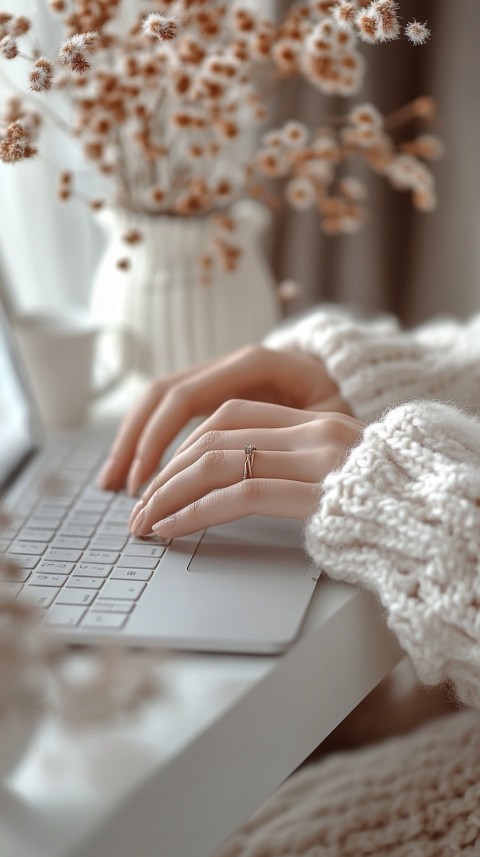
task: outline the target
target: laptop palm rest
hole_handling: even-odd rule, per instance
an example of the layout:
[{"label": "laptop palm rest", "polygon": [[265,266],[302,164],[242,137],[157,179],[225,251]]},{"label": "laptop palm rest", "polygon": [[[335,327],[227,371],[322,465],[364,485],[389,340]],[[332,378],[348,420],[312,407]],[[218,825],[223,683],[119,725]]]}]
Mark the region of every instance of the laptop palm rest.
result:
[{"label": "laptop palm rest", "polygon": [[231,640],[233,650],[273,652],[282,650],[296,636],[314,588],[318,573],[311,565],[303,547],[302,522],[251,516],[238,521],[211,528],[206,531],[188,567],[188,577],[197,595],[203,602],[202,615],[206,619],[205,610],[209,615],[207,626],[212,639]]}]

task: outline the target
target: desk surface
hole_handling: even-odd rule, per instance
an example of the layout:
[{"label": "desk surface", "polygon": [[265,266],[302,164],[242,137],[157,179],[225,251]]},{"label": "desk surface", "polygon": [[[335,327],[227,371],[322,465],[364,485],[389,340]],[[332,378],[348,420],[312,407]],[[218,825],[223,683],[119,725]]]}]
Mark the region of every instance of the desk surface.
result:
[{"label": "desk surface", "polygon": [[166,682],[166,697],[150,703],[134,723],[96,728],[81,734],[66,733],[52,719],[44,722],[21,767],[0,790],[0,857],[128,857],[210,857],[226,839],[399,661],[400,651],[384,625],[379,607],[371,597],[348,586],[320,579],[298,641],[284,655],[271,657],[184,653],[173,656],[158,667]]},{"label": "desk surface", "polygon": [[282,657],[180,654],[161,666],[169,689],[165,699],[152,702],[132,725],[97,728],[81,735],[65,734],[54,721],[45,723],[23,764],[0,795],[0,857],[103,857],[114,854],[118,857],[211,857],[222,841],[242,823],[400,659],[398,647],[384,626],[377,603],[367,595],[344,585],[320,580],[299,639]]}]

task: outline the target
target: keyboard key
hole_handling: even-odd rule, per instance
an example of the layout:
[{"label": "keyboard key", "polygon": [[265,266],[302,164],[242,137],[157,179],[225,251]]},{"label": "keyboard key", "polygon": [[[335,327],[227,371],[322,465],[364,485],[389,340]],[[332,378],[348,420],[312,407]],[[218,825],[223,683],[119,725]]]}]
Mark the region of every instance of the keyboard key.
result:
[{"label": "keyboard key", "polygon": [[60,524],[63,516],[53,516],[49,517],[33,515],[29,520],[28,524],[32,527],[40,529],[48,529],[46,530],[56,529]]},{"label": "keyboard key", "polygon": [[14,538],[18,531],[23,527],[25,522],[24,518],[15,516],[15,518],[10,518],[6,527],[2,530],[1,535],[6,538]]},{"label": "keyboard key", "polygon": [[102,517],[102,513],[100,512],[82,511],[77,511],[72,512],[69,518],[69,521],[77,523],[88,524],[96,526],[100,521]]},{"label": "keyboard key", "polygon": [[85,608],[79,606],[63,605],[55,604],[50,610],[46,617],[46,625],[65,626],[77,626],[85,613]]},{"label": "keyboard key", "polygon": [[112,570],[113,566],[104,564],[88,563],[83,562],[76,565],[75,571],[76,575],[102,577],[107,577]]},{"label": "keyboard key", "polygon": [[80,467],[72,466],[70,462],[67,459],[62,465],[62,478],[66,478],[71,482],[80,486],[84,485],[87,479],[87,473]]},{"label": "keyboard key", "polygon": [[150,557],[122,556],[116,566],[123,567],[145,568],[152,569],[157,567],[159,560],[155,557]]},{"label": "keyboard key", "polygon": [[70,520],[65,522],[61,525],[61,535],[64,536],[81,537],[90,538],[95,533],[96,527],[92,525],[74,523]]},{"label": "keyboard key", "polygon": [[26,600],[41,607],[50,607],[56,596],[60,590],[52,587],[47,587],[31,585],[26,585],[18,598],[21,600]]},{"label": "keyboard key", "polygon": [[62,509],[68,507],[71,503],[71,498],[63,495],[59,496],[49,495],[45,495],[38,501],[37,508],[42,507],[49,508],[56,507]]},{"label": "keyboard key", "polygon": [[93,499],[82,497],[72,510],[71,514],[74,515],[78,512],[86,513],[88,514],[99,513],[103,514],[110,505],[110,499],[94,498]]},{"label": "keyboard key", "polygon": [[69,500],[67,505],[63,506],[56,504],[52,504],[44,499],[40,499],[36,504],[32,511],[34,515],[40,516],[53,519],[63,518],[66,514],[68,510]]},{"label": "keyboard key", "polygon": [[60,593],[56,600],[56,604],[83,605],[87,606],[91,604],[97,595],[97,591],[92,590],[75,588],[64,588]]},{"label": "keyboard key", "polygon": [[[55,506],[50,506],[42,504],[37,504],[31,519],[32,521],[36,518],[48,519],[50,527],[53,526],[52,521],[56,521],[58,523],[64,517],[63,510]],[[31,525],[39,526],[38,522]]]},{"label": "keyboard key", "polygon": [[3,539],[10,541],[14,539],[18,536],[18,530],[14,528],[10,527],[7,527],[3,529],[1,534]]},{"label": "keyboard key", "polygon": [[110,629],[119,629],[124,625],[128,617],[124,614],[114,613],[109,613],[89,612],[82,622],[82,627],[99,628],[107,630]]},{"label": "keyboard key", "polygon": [[21,539],[16,539],[12,544],[9,552],[13,554],[43,555],[47,547],[47,544],[43,542],[29,541],[25,541]]},{"label": "keyboard key", "polygon": [[164,553],[166,549],[165,546],[145,543],[131,542],[127,546],[124,552],[124,556],[145,557],[149,557],[160,558]]},{"label": "keyboard key", "polygon": [[99,577],[93,577],[78,575],[72,575],[68,580],[66,586],[76,588],[84,588],[97,590],[101,588],[104,582],[104,579]]},{"label": "keyboard key", "polygon": [[124,525],[108,521],[104,521],[101,526],[102,535],[104,534],[117,535],[121,536],[128,535],[127,523],[123,524]]},{"label": "keyboard key", "polygon": [[116,492],[98,488],[93,485],[88,485],[82,495],[80,499],[84,502],[88,502],[90,499],[95,500],[101,500],[106,501],[109,503],[117,496]]},{"label": "keyboard key", "polygon": [[96,535],[90,544],[90,549],[104,550],[121,551],[127,542],[127,538],[125,535],[121,536],[105,535]]},{"label": "keyboard key", "polygon": [[134,606],[134,602],[126,600],[117,601],[113,600],[108,600],[98,597],[92,608],[93,611],[97,611],[113,613],[130,613]]},{"label": "keyboard key", "polygon": [[66,575],[70,573],[73,569],[75,563],[69,562],[64,562],[49,560],[42,560],[40,564],[37,569],[39,571],[58,574]]},{"label": "keyboard key", "polygon": [[128,581],[118,580],[112,581],[110,580],[106,582],[102,592],[102,597],[113,599],[113,600],[120,599],[137,600],[145,588],[145,584],[137,581]]},{"label": "keyboard key", "polygon": [[52,544],[52,547],[57,548],[78,549],[83,550],[88,546],[89,542],[88,538],[76,536],[67,536],[62,534],[62,535],[57,535]]},{"label": "keyboard key", "polygon": [[128,516],[137,502],[137,498],[132,498],[125,495],[117,495],[113,502],[112,507],[113,508],[124,511]]},{"label": "keyboard key", "polygon": [[128,523],[129,517],[129,513],[124,510],[118,510],[112,509],[105,517],[104,521],[109,523],[118,524],[126,526]]},{"label": "keyboard key", "polygon": [[0,553],[2,553],[6,552],[10,544],[10,539],[4,538],[0,538]]},{"label": "keyboard key", "polygon": [[14,561],[17,564],[18,568],[30,569],[34,568],[38,563],[41,557],[36,556],[17,554],[16,555],[8,553],[6,556],[8,560]]},{"label": "keyboard key", "polygon": [[88,563],[88,562],[97,563],[105,563],[113,565],[117,561],[120,556],[118,552],[108,551],[103,551],[90,549],[83,554],[82,561]]},{"label": "keyboard key", "polygon": [[168,546],[171,542],[171,538],[163,537],[152,532],[145,535],[144,536],[134,537],[131,539],[131,543],[140,544],[154,544],[164,546]]},{"label": "keyboard key", "polygon": [[145,581],[149,580],[154,572],[149,569],[138,568],[116,567],[111,575],[111,579],[131,579]]},{"label": "keyboard key", "polygon": [[66,579],[64,575],[39,572],[34,572],[29,581],[29,585],[36,586],[54,586],[61,587]]},{"label": "keyboard key", "polygon": [[42,542],[50,542],[54,538],[55,534],[53,529],[45,529],[26,526],[19,533],[19,538],[23,540]]},{"label": "keyboard key", "polygon": [[56,548],[49,547],[45,555],[45,559],[55,560],[69,562],[74,562],[78,561],[81,557],[82,553],[80,550],[66,549]]},{"label": "keyboard key", "polygon": [[14,598],[22,589],[22,583],[18,582],[8,582],[3,579],[0,583],[0,598]]}]

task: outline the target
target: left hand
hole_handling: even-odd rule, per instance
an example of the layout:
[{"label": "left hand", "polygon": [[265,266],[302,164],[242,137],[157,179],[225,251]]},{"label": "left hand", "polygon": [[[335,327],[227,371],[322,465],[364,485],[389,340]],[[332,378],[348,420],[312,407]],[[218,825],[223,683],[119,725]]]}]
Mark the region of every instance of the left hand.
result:
[{"label": "left hand", "polygon": [[[303,519],[312,513],[318,502],[323,480],[328,473],[342,463],[349,449],[361,436],[363,425],[352,417],[337,413],[322,413],[260,402],[235,400],[227,402],[193,432],[146,490],[134,509],[129,522],[131,531],[136,535],[147,535],[152,529],[160,536],[171,538],[181,536],[252,514]],[[245,457],[244,446],[252,443],[256,448],[252,477],[242,480]]]}]

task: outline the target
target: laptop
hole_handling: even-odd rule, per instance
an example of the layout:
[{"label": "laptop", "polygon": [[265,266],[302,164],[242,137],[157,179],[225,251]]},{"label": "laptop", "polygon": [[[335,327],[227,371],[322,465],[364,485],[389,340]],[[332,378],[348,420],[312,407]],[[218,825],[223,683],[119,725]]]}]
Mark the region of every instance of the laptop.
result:
[{"label": "laptop", "polygon": [[114,639],[128,645],[208,651],[268,654],[283,651],[297,636],[319,575],[304,551],[301,522],[253,516],[172,541],[133,538],[128,532],[127,523],[134,500],[123,493],[101,491],[95,482],[112,438],[88,429],[44,435],[27,377],[21,365],[7,316],[0,304],[0,482],[1,506],[10,520],[0,528],[0,551],[16,562],[19,574],[0,584],[2,590],[16,598],[32,600],[44,613],[44,624],[64,641],[87,645]]}]

